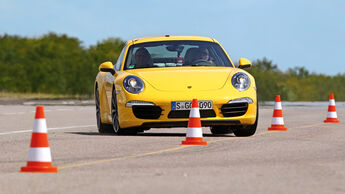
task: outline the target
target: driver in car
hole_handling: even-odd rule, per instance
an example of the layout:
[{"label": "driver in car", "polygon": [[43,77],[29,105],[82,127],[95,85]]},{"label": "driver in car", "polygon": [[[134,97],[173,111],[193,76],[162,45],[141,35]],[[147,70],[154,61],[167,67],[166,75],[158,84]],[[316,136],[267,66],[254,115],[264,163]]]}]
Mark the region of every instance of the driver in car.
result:
[{"label": "driver in car", "polygon": [[207,48],[202,48],[204,47],[200,48],[195,53],[195,60],[191,63],[201,65],[210,65],[214,63],[210,60],[209,53],[209,52]]},{"label": "driver in car", "polygon": [[152,65],[152,59],[150,54],[146,48],[141,47],[141,48],[138,49],[135,54],[135,59],[136,63],[135,68],[142,68],[151,67]]}]

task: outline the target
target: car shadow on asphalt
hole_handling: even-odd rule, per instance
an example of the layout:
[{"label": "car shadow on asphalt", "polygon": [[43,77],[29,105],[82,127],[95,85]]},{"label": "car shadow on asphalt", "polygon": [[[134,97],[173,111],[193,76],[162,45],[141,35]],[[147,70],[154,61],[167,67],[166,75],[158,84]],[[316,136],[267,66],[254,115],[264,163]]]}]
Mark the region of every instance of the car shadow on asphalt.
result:
[{"label": "car shadow on asphalt", "polygon": [[[126,136],[134,136],[141,137],[139,136],[146,137],[185,137],[186,135],[186,133],[157,133],[149,132],[134,134],[128,134],[118,135],[111,133],[107,133],[101,134],[98,132],[64,132],[66,133],[78,135],[82,135],[97,136],[119,136],[117,137]],[[218,135],[210,134],[203,134],[204,137],[235,137],[234,134],[216,134]]]},{"label": "car shadow on asphalt", "polygon": [[98,136],[114,136],[114,134],[108,133],[102,133],[102,134],[98,132],[66,132],[64,133],[79,135],[83,135]]}]

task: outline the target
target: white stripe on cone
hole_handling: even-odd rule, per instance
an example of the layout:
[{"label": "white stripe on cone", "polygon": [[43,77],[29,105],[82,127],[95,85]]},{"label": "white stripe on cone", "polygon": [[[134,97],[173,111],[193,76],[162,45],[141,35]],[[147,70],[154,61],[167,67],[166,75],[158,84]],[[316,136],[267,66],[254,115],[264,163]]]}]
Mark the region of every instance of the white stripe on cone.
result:
[{"label": "white stripe on cone", "polygon": [[327,118],[337,118],[337,113],[335,112],[327,112]]},{"label": "white stripe on cone", "polygon": [[47,133],[47,130],[46,119],[35,119],[34,123],[33,132],[40,133]]},{"label": "white stripe on cone", "polygon": [[329,101],[329,105],[334,106],[335,106],[335,100],[334,99],[330,99]]},{"label": "white stripe on cone", "polygon": [[200,118],[200,115],[199,108],[191,108],[189,116],[190,117],[196,118]]},{"label": "white stripe on cone", "polygon": [[284,122],[283,117],[273,117],[272,120],[272,125],[284,125]]},{"label": "white stripe on cone", "polygon": [[189,128],[188,127],[186,136],[189,137],[203,137],[202,130],[201,128]]},{"label": "white stripe on cone", "polygon": [[28,161],[37,162],[50,162],[52,161],[51,156],[50,148],[48,147],[42,147],[38,148],[30,148],[29,151]]},{"label": "white stripe on cone", "polygon": [[282,107],[281,102],[276,102],[275,104],[275,108],[273,109],[278,110],[282,110]]}]

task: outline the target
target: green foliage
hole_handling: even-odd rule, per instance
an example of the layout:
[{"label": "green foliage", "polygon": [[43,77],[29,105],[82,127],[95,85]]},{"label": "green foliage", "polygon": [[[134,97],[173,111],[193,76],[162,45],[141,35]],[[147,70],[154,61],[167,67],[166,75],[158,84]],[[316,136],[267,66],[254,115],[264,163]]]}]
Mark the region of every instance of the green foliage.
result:
[{"label": "green foliage", "polygon": [[24,38],[17,36],[12,36],[6,35],[0,36],[0,91],[38,93],[67,94],[86,94],[91,96],[93,92],[93,85],[95,77],[98,72],[98,67],[101,62],[106,61],[110,61],[115,62],[125,43],[119,39],[108,39],[98,43],[94,46],[87,49],[82,47],[80,41],[76,38],[69,37],[66,35],[58,35],[54,33],[50,33],[39,38]]},{"label": "green foliage", "polygon": [[[42,93],[57,94],[76,95],[75,94],[92,96],[94,80],[98,72],[98,68],[101,63],[107,61],[115,62],[125,44],[125,42],[118,38],[110,38],[97,43],[97,44],[85,49],[77,38],[69,37],[65,34],[59,35],[54,33],[50,33],[38,38],[30,38],[8,35],[0,35],[0,92]],[[311,73],[303,67],[297,67],[289,69],[285,72],[281,72],[276,64],[265,58],[253,62],[253,67],[248,70],[255,78],[258,90],[259,100],[264,101],[273,101],[276,94],[280,94],[283,100],[294,101],[307,101],[328,100],[329,93],[333,92],[338,100],[345,100],[345,73],[334,76],[329,76]]]},{"label": "green foliage", "polygon": [[334,76],[329,76],[311,73],[303,67],[297,67],[288,69],[285,73],[280,71],[269,59],[263,58],[265,59],[253,61],[253,67],[248,72],[254,76],[257,85],[259,100],[264,101],[273,101],[275,95],[280,94],[282,99],[282,100],[293,101],[327,101],[331,92],[335,94],[337,100],[345,100],[345,73]]}]

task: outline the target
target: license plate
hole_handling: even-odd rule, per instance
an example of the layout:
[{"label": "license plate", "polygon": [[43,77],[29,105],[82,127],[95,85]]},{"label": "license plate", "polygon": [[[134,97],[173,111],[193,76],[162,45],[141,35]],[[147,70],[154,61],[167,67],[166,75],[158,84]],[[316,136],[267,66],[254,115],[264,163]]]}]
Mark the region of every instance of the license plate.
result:
[{"label": "license plate", "polygon": [[[192,105],[192,101],[172,101],[172,110],[190,110]],[[211,100],[207,100],[205,101],[198,101],[199,105],[199,109],[204,110],[209,109],[213,109],[213,102]]]}]

